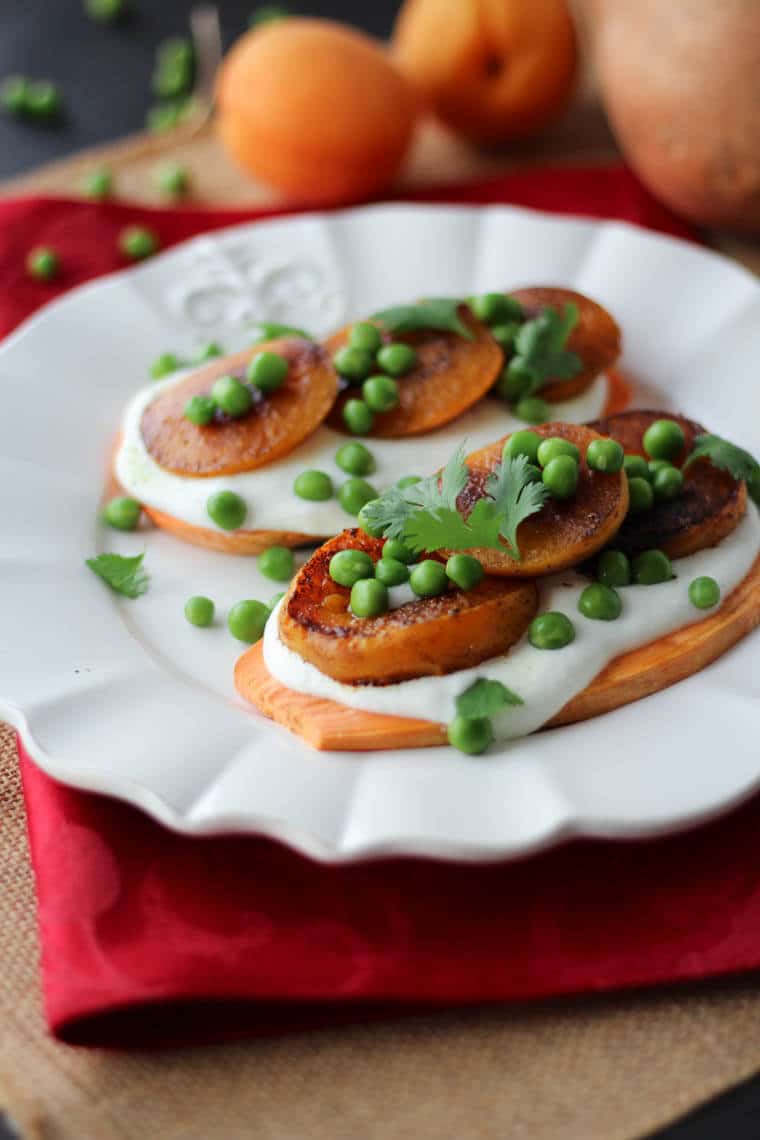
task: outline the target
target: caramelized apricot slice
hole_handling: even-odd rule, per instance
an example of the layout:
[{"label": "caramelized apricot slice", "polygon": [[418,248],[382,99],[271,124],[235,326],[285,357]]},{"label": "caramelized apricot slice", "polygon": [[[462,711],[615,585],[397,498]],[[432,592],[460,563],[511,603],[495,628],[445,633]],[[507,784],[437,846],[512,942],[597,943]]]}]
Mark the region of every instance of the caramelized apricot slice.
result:
[{"label": "caramelized apricot slice", "polygon": [[[235,474],[261,467],[290,452],[319,426],[332,406],[338,387],[337,376],[324,349],[311,341],[299,338],[279,338],[212,362],[178,383],[160,392],[144,411],[141,422],[141,431],[147,451],[159,465],[179,475],[198,477]],[[208,394],[215,379],[228,374],[243,377],[249,360],[265,351],[275,352],[287,359],[289,366],[287,377],[279,389],[258,399],[249,413],[239,419],[220,418],[205,426],[193,424],[184,415],[184,407],[191,396]]]},{"label": "caramelized apricot slice", "polygon": [[[522,577],[542,576],[582,563],[612,539],[625,517],[628,507],[628,488],[625,473],[607,474],[589,470],[585,458],[588,444],[600,435],[586,426],[561,423],[547,423],[531,429],[544,438],[561,437],[574,443],[580,451],[579,481],[575,496],[566,500],[548,498],[541,510],[519,525],[517,536],[522,559],[516,561],[496,550],[478,549],[472,551],[481,561],[488,574]],[[486,480],[501,461],[503,447],[508,436],[466,457],[471,476],[458,501],[458,508],[467,513],[485,493]]]},{"label": "caramelized apricot slice", "polygon": [[611,314],[602,306],[585,295],[569,289],[548,286],[520,288],[509,293],[521,303],[526,317],[533,318],[547,307],[560,310],[568,303],[576,304],[578,311],[578,320],[567,341],[567,349],[577,354],[583,363],[583,370],[571,379],[548,381],[540,391],[540,396],[550,402],[558,402],[572,398],[587,389],[599,373],[613,366],[621,353],[621,330]]},{"label": "caramelized apricot slice", "polygon": [[[397,438],[429,432],[454,419],[478,401],[494,385],[503,364],[503,352],[485,325],[476,320],[463,305],[458,313],[475,338],[470,340],[453,332],[426,330],[395,336],[383,333],[383,343],[401,342],[414,347],[418,359],[415,367],[398,379],[399,403],[396,409],[376,415],[370,436],[386,438]],[[347,387],[340,395],[328,419],[330,426],[341,431],[347,431],[342,412],[347,399],[362,395],[359,388]],[[328,339],[325,346],[331,357],[348,341],[349,325]]]},{"label": "caramelized apricot slice", "polygon": [[[655,503],[652,509],[628,516],[616,535],[614,546],[630,554],[635,554],[647,549],[660,548],[672,558],[679,558],[715,545],[735,529],[746,510],[747,498],[746,485],[714,466],[706,459],[699,459],[685,470],[683,492],[674,500]],[[665,418],[678,422],[684,432],[685,444],[682,454],[674,459],[677,466],[681,465],[693,448],[695,437],[706,432],[701,425],[684,417],[665,412],[646,410],[632,410],[602,419],[590,426],[620,442],[628,454],[644,455],[643,436],[649,426],[658,419]]]},{"label": "caramelized apricot slice", "polygon": [[353,528],[324,544],[301,569],[289,589],[280,612],[279,629],[282,642],[329,677],[350,684],[382,684],[428,675],[439,675],[473,666],[504,651],[522,636],[537,609],[538,593],[534,583],[484,578],[477,587],[467,592],[453,587],[441,596],[413,600],[377,618],[358,619],[349,610],[350,590],[335,583],[329,575],[329,561],[337,551],[351,548],[366,551],[375,561],[381,557],[383,542]]}]

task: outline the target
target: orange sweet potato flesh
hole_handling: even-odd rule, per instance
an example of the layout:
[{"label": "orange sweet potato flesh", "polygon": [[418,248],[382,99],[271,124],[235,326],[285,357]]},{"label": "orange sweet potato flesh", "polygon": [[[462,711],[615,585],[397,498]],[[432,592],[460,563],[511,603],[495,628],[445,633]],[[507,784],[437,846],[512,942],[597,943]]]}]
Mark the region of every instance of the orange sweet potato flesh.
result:
[{"label": "orange sweet potato flesh", "polygon": [[[462,306],[459,314],[474,336],[474,340],[469,340],[453,332],[426,330],[395,336],[383,334],[384,343],[395,341],[412,345],[419,360],[414,368],[398,379],[399,405],[389,412],[377,414],[370,437],[398,438],[430,432],[454,419],[478,401],[493,386],[503,365],[503,352],[486,327],[472,316],[466,307]],[[347,399],[362,395],[359,388],[348,387],[340,394],[328,419],[330,426],[341,431],[347,431],[342,414]],[[325,344],[331,356],[347,342],[350,325],[332,336]]]},{"label": "orange sweet potato flesh", "polygon": [[[632,555],[648,549],[660,548],[672,558],[679,558],[715,545],[732,532],[746,511],[747,499],[746,485],[704,459],[691,464],[684,474],[684,486],[681,495],[669,502],[655,502],[652,509],[627,517],[614,539],[614,546]],[[628,454],[644,455],[643,436],[650,424],[661,418],[673,420],[681,426],[685,437],[684,450],[673,461],[680,467],[692,449],[695,437],[706,432],[702,425],[678,415],[650,410],[632,410],[599,420],[592,426],[602,433],[618,440]]]},{"label": "orange sweet potato flesh", "polygon": [[[760,556],[747,576],[712,615],[613,660],[582,692],[573,697],[545,727],[553,727],[582,721],[638,700],[677,683],[715,661],[760,624]],[[238,692],[266,716],[280,723],[316,749],[343,751],[383,750],[434,746],[446,743],[446,726],[434,722],[365,712],[325,699],[294,692],[279,683],[267,670],[259,642],[243,654],[235,666],[235,682]]]},{"label": "orange sweet potato flesh", "polygon": [[[517,535],[521,556],[519,562],[496,550],[478,549],[472,551],[481,561],[487,573],[512,577],[536,577],[556,572],[583,563],[611,540],[624,520],[628,507],[628,487],[625,473],[608,474],[589,470],[585,460],[587,446],[600,435],[586,426],[561,423],[547,423],[531,429],[544,438],[561,437],[574,443],[580,450],[580,467],[578,487],[574,496],[568,500],[548,499],[541,510],[520,524]],[[500,462],[504,444],[509,437],[504,438],[468,456],[466,461],[471,476],[458,501],[459,510],[469,511],[485,493],[486,480]]]},{"label": "orange sweet potato flesh", "polygon": [[344,532],[321,547],[299,571],[284,600],[279,619],[280,636],[285,645],[327,675],[345,683],[381,685],[425,675],[439,675],[472,666],[505,651],[523,635],[538,606],[538,594],[534,583],[484,578],[476,588],[466,591],[453,587],[439,597],[417,599],[376,618],[358,619],[349,610],[350,590],[335,583],[328,573],[331,556],[344,549],[360,549],[376,561],[381,557],[383,541],[369,537],[357,528]]},{"label": "orange sweet potato flesh", "polygon": [[621,330],[611,314],[602,306],[585,295],[569,289],[550,286],[520,288],[509,293],[521,303],[528,318],[536,317],[544,308],[550,307],[561,311],[566,304],[574,303],[578,310],[578,321],[567,340],[567,349],[579,355],[584,369],[571,379],[548,381],[540,390],[540,397],[551,403],[570,399],[587,389],[596,377],[613,366],[621,354]]},{"label": "orange sweet potato flesh", "polygon": [[[141,422],[141,432],[148,452],[159,465],[179,475],[201,477],[236,474],[263,466],[290,452],[319,426],[332,406],[338,387],[337,376],[324,349],[318,344],[301,338],[289,337],[276,339],[208,364],[181,382],[160,393],[145,409]],[[251,358],[265,351],[275,352],[288,360],[289,370],[283,385],[275,392],[264,395],[245,416],[238,419],[223,418],[204,426],[194,425],[184,415],[184,407],[191,396],[209,393],[215,378],[229,374],[242,376]]]}]

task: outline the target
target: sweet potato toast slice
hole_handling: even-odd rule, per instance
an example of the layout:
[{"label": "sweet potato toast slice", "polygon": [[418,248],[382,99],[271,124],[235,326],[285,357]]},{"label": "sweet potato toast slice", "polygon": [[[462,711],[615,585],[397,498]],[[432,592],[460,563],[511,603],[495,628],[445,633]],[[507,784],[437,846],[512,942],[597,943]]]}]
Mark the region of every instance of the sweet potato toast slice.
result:
[{"label": "sweet potato toast slice", "polygon": [[[503,352],[485,325],[476,320],[465,305],[459,309],[460,316],[475,338],[469,340],[453,332],[424,330],[402,335],[383,334],[383,343],[404,342],[416,350],[418,361],[414,368],[398,379],[399,405],[391,411],[376,415],[370,437],[397,438],[429,432],[454,419],[484,396],[496,381],[503,364]],[[339,396],[328,418],[329,425],[338,431],[347,431],[342,414],[346,401],[360,394],[360,388],[346,387]],[[347,342],[350,325],[332,336],[324,345],[331,356]]]},{"label": "sweet potato toast slice", "polygon": [[621,353],[621,330],[612,316],[604,307],[581,293],[565,288],[544,286],[521,288],[510,292],[521,304],[526,315],[530,318],[537,316],[546,306],[560,310],[570,301],[578,307],[578,321],[567,341],[567,349],[577,354],[583,363],[583,371],[569,380],[549,380],[540,391],[540,396],[550,402],[558,402],[572,398],[587,389],[597,375],[614,365]]},{"label": "sweet potato toast slice", "polygon": [[320,536],[308,535],[296,532],[260,530],[238,530],[229,532],[200,527],[189,523],[151,507],[143,506],[144,513],[157,527],[188,543],[223,553],[242,555],[257,555],[274,545],[297,547],[318,541]]},{"label": "sweet potato toast slice", "polygon": [[[613,660],[583,691],[571,699],[545,727],[553,727],[582,721],[638,700],[682,680],[709,665],[760,624],[760,556],[747,576],[712,615]],[[235,682],[238,692],[264,714],[300,736],[307,743],[320,750],[353,751],[428,747],[446,743],[446,726],[429,721],[378,714],[350,708],[333,701],[297,693],[280,684],[266,669],[260,642],[245,652],[235,665]]]},{"label": "sweet potato toast slice", "polygon": [[[276,339],[227,357],[215,360],[179,383],[161,392],[146,408],[141,419],[141,432],[148,452],[159,465],[179,475],[197,477],[237,474],[261,467],[290,452],[319,426],[331,408],[338,389],[338,380],[327,353],[320,345],[305,339],[291,337]],[[250,359],[264,351],[274,352],[288,359],[289,372],[281,388],[256,400],[250,412],[238,419],[220,416],[206,426],[194,425],[183,415],[189,397],[207,394],[216,378],[229,374],[242,378]]]},{"label": "sweet potato toast slice", "polygon": [[[618,530],[628,510],[628,488],[625,473],[609,474],[591,471],[586,464],[585,455],[589,443],[600,435],[586,426],[561,423],[547,423],[531,429],[544,438],[561,437],[575,443],[580,452],[580,472],[577,493],[564,502],[550,497],[541,510],[521,523],[517,534],[521,555],[519,562],[496,550],[478,549],[471,551],[482,563],[488,574],[519,578],[541,576],[580,564],[608,543]],[[467,513],[485,493],[486,480],[500,462],[506,437],[468,456],[466,462],[470,472],[469,480],[458,500],[458,509]]]},{"label": "sweet potato toast slice", "polygon": [[337,551],[360,548],[377,561],[381,556],[383,541],[371,538],[359,529],[348,530],[323,545],[299,571],[284,600],[279,619],[280,636],[285,645],[330,677],[346,683],[381,685],[425,675],[439,675],[471,666],[506,650],[520,638],[537,610],[538,592],[532,581],[513,582],[484,578],[476,588],[466,591],[453,587],[439,597],[415,599],[376,618],[358,619],[349,610],[350,590],[335,583],[329,575],[329,561]]},{"label": "sweet potato toast slice", "polygon": [[[614,546],[632,555],[653,547],[661,549],[672,558],[678,558],[715,545],[734,530],[746,511],[747,497],[746,485],[714,466],[707,459],[700,459],[688,467],[684,475],[683,493],[673,501],[655,503],[652,509],[627,517],[614,539]],[[643,435],[652,422],[662,418],[674,420],[681,426],[685,436],[685,450],[673,461],[680,466],[692,450],[695,437],[706,432],[701,425],[682,416],[650,410],[632,410],[602,419],[591,425],[594,429],[619,441],[627,453],[644,455]]]}]

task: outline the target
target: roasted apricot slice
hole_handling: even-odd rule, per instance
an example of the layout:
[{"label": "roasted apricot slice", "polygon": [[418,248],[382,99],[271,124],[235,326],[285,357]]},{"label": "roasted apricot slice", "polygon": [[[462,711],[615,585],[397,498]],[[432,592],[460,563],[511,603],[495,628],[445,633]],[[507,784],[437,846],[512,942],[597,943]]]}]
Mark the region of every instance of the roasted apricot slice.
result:
[{"label": "roasted apricot slice", "polygon": [[[747,496],[746,485],[714,466],[706,459],[699,459],[685,470],[683,492],[674,500],[655,503],[651,509],[628,516],[614,539],[615,547],[631,554],[658,547],[672,558],[683,557],[716,544],[734,530],[746,511]],[[642,436],[654,421],[664,418],[676,421],[684,431],[685,445],[682,454],[673,460],[680,467],[693,448],[695,437],[706,432],[701,425],[684,417],[666,412],[646,410],[630,410],[597,421],[590,427],[619,441],[628,454],[645,455]]]},{"label": "roasted apricot slice", "polygon": [[[290,452],[319,426],[332,406],[338,387],[337,376],[324,349],[319,345],[301,338],[278,338],[213,362],[158,394],[145,409],[141,422],[141,431],[147,451],[159,465],[177,474],[192,477],[231,475],[261,467]],[[239,419],[221,417],[204,426],[193,424],[184,415],[184,407],[191,396],[207,394],[216,378],[229,374],[242,377],[251,358],[265,351],[274,352],[284,357],[289,365],[287,377],[279,389],[256,400],[250,412]]]},{"label": "roasted apricot slice", "polygon": [[[400,342],[413,346],[417,354],[417,366],[398,379],[399,403],[393,410],[376,415],[371,437],[397,438],[429,432],[454,419],[478,401],[494,385],[503,364],[503,352],[485,325],[475,319],[466,307],[462,305],[459,315],[475,337],[472,341],[453,332],[426,330],[400,335],[383,334],[383,343]],[[358,389],[347,387],[340,395],[328,419],[329,426],[342,431],[347,431],[343,418],[343,408],[347,400],[361,394]],[[327,351],[332,355],[347,342],[350,325],[335,334],[326,342]]]},{"label": "roasted apricot slice", "polygon": [[570,380],[549,380],[540,390],[540,396],[551,403],[569,399],[585,391],[599,374],[614,365],[621,352],[621,330],[611,314],[602,306],[583,294],[563,287],[523,287],[509,293],[520,302],[527,317],[534,318],[546,307],[560,310],[568,303],[576,304],[578,311],[578,320],[568,339],[566,348],[579,356],[583,364],[583,370]]},{"label": "roasted apricot slice", "polygon": [[464,591],[453,587],[436,598],[418,598],[375,618],[354,618],[349,608],[350,590],[335,583],[329,575],[330,558],[341,549],[361,549],[378,561],[384,543],[352,528],[323,545],[300,570],[289,589],[280,612],[279,629],[283,643],[328,676],[345,683],[381,685],[427,675],[439,675],[473,666],[504,651],[523,635],[538,606],[538,592],[533,581],[513,582],[485,577],[474,590]]},{"label": "roasted apricot slice", "polygon": [[[622,523],[628,509],[628,488],[625,473],[607,474],[589,470],[585,458],[588,444],[600,435],[586,426],[561,423],[547,423],[531,429],[544,438],[561,437],[574,443],[580,451],[580,467],[577,491],[572,498],[565,500],[549,498],[541,510],[520,524],[517,534],[521,556],[519,562],[492,549],[477,549],[471,552],[479,558],[488,574],[522,577],[541,576],[580,564],[610,541]],[[466,457],[471,476],[458,501],[459,510],[467,512],[486,494],[486,480],[501,461],[503,448],[508,436]]]}]

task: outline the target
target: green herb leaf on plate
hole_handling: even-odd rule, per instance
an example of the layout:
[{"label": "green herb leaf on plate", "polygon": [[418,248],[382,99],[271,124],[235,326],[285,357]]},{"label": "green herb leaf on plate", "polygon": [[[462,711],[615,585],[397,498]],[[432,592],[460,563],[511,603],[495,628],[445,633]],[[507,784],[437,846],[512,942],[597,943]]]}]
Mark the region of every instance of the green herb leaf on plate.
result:
[{"label": "green herb leaf on plate", "polygon": [[521,557],[517,539],[517,529],[524,520],[541,510],[549,495],[548,488],[541,482],[531,481],[530,464],[527,456],[521,454],[513,457],[505,456],[501,464],[486,482],[486,491],[490,495],[500,522],[499,532],[509,545],[507,552],[514,560],[519,561]]},{"label": "green herb leaf on plate", "polygon": [[459,298],[430,298],[415,304],[394,306],[375,313],[370,319],[377,322],[384,331],[395,334],[401,334],[419,330],[436,330],[454,332],[466,339],[473,340],[474,336],[458,314],[462,302]]},{"label": "green herb leaf on plate", "polygon": [[533,319],[525,322],[520,328],[515,339],[515,351],[512,359],[533,376],[531,384],[522,394],[526,396],[534,395],[548,380],[571,379],[583,370],[583,363],[580,357],[566,348],[566,342],[578,320],[578,307],[573,303],[567,303],[561,311],[547,307]]},{"label": "green herb leaf on plate", "polygon": [[684,471],[697,459],[708,458],[714,466],[729,473],[734,479],[746,481],[750,494],[756,503],[760,497],[760,464],[749,452],[714,434],[704,434],[695,438],[693,450],[683,465]]},{"label": "green herb leaf on plate", "polygon": [[130,558],[113,553],[103,553],[95,557],[86,560],[86,565],[104,581],[112,590],[126,597],[134,599],[145,593],[148,588],[148,576],[142,565],[144,553]]},{"label": "green herb leaf on plate", "polygon": [[457,715],[469,719],[474,719],[493,716],[504,708],[524,705],[522,698],[500,682],[483,678],[479,678],[458,697],[456,701]]}]

